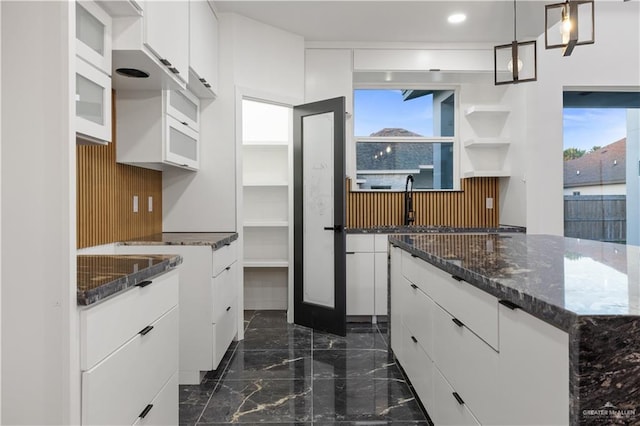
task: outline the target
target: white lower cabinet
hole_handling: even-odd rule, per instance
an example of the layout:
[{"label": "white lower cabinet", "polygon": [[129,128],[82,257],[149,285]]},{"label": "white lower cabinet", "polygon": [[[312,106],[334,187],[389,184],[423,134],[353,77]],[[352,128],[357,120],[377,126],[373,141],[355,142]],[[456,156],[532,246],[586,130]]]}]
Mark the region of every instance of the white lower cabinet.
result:
[{"label": "white lower cabinet", "polygon": [[436,425],[569,425],[569,349],[568,334],[534,317],[518,308],[512,309],[499,303],[498,299],[464,281],[459,281],[432,265],[396,247],[390,248],[391,310],[391,347],[415,388],[417,394]]},{"label": "white lower cabinet", "polygon": [[361,234],[348,234],[346,240],[347,298],[347,315],[378,315],[383,316],[387,315],[387,279],[388,275],[387,256],[387,235]]},{"label": "white lower cabinet", "polygon": [[115,250],[119,254],[180,254],[184,260],[181,266],[181,284],[179,288],[180,309],[179,384],[199,384],[206,371],[217,369],[222,357],[237,334],[240,317],[237,306],[239,287],[237,275],[237,261],[236,242],[214,250],[208,245],[118,245]]},{"label": "white lower cabinet", "polygon": [[134,424],[138,426],[146,425],[153,426],[174,426],[178,424],[179,420],[178,412],[174,407],[179,398],[178,393],[178,373],[175,373],[169,380],[154,400],[149,404],[145,408]]},{"label": "white lower cabinet", "polygon": [[[150,404],[155,407],[154,424],[175,424],[178,414],[178,386],[174,379],[178,371],[178,325],[179,309],[177,303],[178,273],[174,270],[157,279],[151,280],[142,288],[133,288],[119,295],[83,309],[80,316],[81,346],[85,348],[81,355],[82,372],[81,377],[82,412],[82,425],[124,425],[133,424],[151,413]],[[155,318],[140,328],[128,333],[126,337],[120,333],[106,333],[111,329],[128,329],[126,319],[136,322],[136,317],[144,317],[147,311]],[[102,349],[94,350],[95,339],[84,342],[85,336],[94,334],[109,341],[112,347],[103,357]],[[173,295],[172,303],[166,308],[167,295]],[[101,330],[106,332],[103,336],[98,335]]]}]

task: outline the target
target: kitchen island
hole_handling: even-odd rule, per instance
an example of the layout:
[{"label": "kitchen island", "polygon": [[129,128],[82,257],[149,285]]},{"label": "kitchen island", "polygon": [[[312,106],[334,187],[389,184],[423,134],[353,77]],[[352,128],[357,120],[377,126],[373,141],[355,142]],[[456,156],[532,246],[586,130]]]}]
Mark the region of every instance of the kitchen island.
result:
[{"label": "kitchen island", "polygon": [[[390,236],[391,254],[390,293],[392,347],[435,423],[504,424],[640,424],[640,247],[552,236],[511,233],[506,234],[421,234]],[[439,389],[449,389],[449,399],[442,402]],[[451,411],[441,408],[452,401]]]}]

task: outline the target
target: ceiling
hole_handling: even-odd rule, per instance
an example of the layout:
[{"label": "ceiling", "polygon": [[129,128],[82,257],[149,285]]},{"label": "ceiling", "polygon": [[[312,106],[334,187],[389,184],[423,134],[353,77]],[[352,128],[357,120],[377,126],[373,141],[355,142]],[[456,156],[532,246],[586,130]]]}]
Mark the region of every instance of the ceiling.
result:
[{"label": "ceiling", "polygon": [[[305,41],[330,42],[356,42],[373,43],[377,42],[460,43],[506,43],[513,40],[513,1],[414,1],[320,1],[310,0],[288,1],[263,1],[225,0],[213,2],[219,12],[233,12],[305,37]],[[517,20],[518,40],[535,38],[544,31],[544,1],[517,1]],[[456,25],[446,22],[450,14],[462,12],[467,15],[466,21]]]}]

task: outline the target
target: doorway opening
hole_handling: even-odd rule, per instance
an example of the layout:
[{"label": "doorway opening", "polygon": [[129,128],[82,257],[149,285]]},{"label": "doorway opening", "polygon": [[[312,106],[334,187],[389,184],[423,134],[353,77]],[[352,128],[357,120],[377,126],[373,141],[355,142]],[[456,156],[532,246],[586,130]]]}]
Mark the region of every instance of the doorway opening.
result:
[{"label": "doorway opening", "polygon": [[640,92],[565,91],[563,95],[564,171],[563,175],[564,203],[564,235],[570,237],[621,243],[640,244],[640,226],[637,220],[626,220],[640,215]]}]

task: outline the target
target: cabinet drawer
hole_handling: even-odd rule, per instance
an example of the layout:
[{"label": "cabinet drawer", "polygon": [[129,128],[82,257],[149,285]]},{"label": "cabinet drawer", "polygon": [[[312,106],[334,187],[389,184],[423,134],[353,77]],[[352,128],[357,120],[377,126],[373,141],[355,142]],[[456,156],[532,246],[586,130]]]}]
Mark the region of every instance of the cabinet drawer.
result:
[{"label": "cabinet drawer", "polygon": [[212,313],[212,323],[218,322],[220,316],[224,314],[226,310],[237,296],[237,264],[235,263],[227,267],[220,273],[216,277],[212,278],[212,304],[213,308]]},{"label": "cabinet drawer", "polygon": [[425,353],[419,343],[415,341],[411,338],[412,334],[404,325],[402,334],[403,338],[403,358],[401,364],[410,380],[420,400],[430,414],[434,409],[434,389],[433,384],[434,364],[430,357]]},{"label": "cabinet drawer", "polygon": [[221,316],[219,321],[213,325],[212,331],[213,335],[213,364],[212,369],[217,369],[218,366],[237,332],[237,300],[233,300],[233,301],[224,312]]},{"label": "cabinet drawer", "polygon": [[144,417],[139,417],[133,425],[140,426],[144,425],[163,426],[174,426],[178,424],[178,406],[179,402],[178,393],[178,373],[174,374],[150,403],[151,406]]},{"label": "cabinet drawer", "polygon": [[489,422],[496,414],[495,407],[499,406],[498,391],[498,376],[499,354],[464,326],[454,323],[454,318],[438,306],[434,306],[433,315],[434,345],[433,360],[442,374],[457,392],[461,394],[469,407],[481,422]]},{"label": "cabinet drawer", "polygon": [[80,311],[81,370],[87,370],[93,366],[158,318],[177,304],[178,300],[178,270],[173,270],[151,279],[151,284],[141,287],[134,287],[121,294]]},{"label": "cabinet drawer", "polygon": [[402,266],[404,274],[410,281],[418,286],[421,290],[452,315],[464,323],[466,327],[474,332],[498,351],[498,300],[493,296],[463,281],[456,280],[449,274],[421,259],[411,256],[408,252],[403,252]]},{"label": "cabinet drawer", "polygon": [[82,373],[82,424],[122,425],[134,423],[144,409],[178,368],[178,308],[175,307],[152,324],[153,328],[146,335],[138,334],[93,368]]},{"label": "cabinet drawer", "polygon": [[228,266],[237,260],[236,245],[235,243],[231,243],[214,251],[213,252],[213,276],[217,276],[221,272]]},{"label": "cabinet drawer", "polygon": [[426,354],[433,358],[433,348],[434,344],[433,337],[433,311],[437,308],[432,300],[427,296],[414,284],[410,283],[405,280],[403,317],[403,321],[409,332],[415,338]]},{"label": "cabinet drawer", "polygon": [[[480,423],[464,402],[460,403],[456,398],[454,394],[454,390],[448,382],[436,368],[434,372],[434,409],[429,413],[435,425],[452,425],[459,426],[474,425],[480,425]],[[463,402],[464,400],[464,395],[457,394]]]},{"label": "cabinet drawer", "polygon": [[358,235],[352,234],[346,236],[346,252],[374,252],[374,235]]}]

